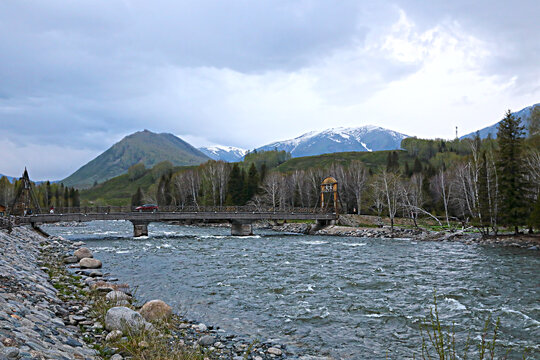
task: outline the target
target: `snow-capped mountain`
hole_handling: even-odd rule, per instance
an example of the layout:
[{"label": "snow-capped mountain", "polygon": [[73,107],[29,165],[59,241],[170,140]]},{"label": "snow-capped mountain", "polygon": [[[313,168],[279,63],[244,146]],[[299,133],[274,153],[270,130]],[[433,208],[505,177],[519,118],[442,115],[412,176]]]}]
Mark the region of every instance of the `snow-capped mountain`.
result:
[{"label": "snow-capped mountain", "polygon": [[[516,112],[511,113],[516,117],[521,119],[521,123],[525,128],[525,132],[528,136],[528,128],[527,124],[528,119],[531,115],[532,111],[534,107],[540,106],[540,103],[533,105],[524,108]],[[478,130],[480,138],[487,138],[489,134],[493,138],[497,138],[498,126],[500,121],[495,124],[482,129]],[[474,138],[476,131],[463,136],[459,139],[470,138]]]},{"label": "snow-capped mountain", "polygon": [[328,130],[310,132],[293,139],[275,142],[264,146],[257,149],[258,151],[283,150],[290,152],[293,157],[309,156],[329,153],[355,151],[367,151],[390,150],[399,149],[402,141],[407,135],[376,126],[369,125],[367,126],[346,128],[342,127],[327,129]]},{"label": "snow-capped mountain", "polygon": [[236,162],[241,161],[247,152],[248,151],[237,147],[228,146],[214,145],[216,146],[204,147],[199,148],[200,151],[212,159],[217,160],[221,160],[229,162]]}]

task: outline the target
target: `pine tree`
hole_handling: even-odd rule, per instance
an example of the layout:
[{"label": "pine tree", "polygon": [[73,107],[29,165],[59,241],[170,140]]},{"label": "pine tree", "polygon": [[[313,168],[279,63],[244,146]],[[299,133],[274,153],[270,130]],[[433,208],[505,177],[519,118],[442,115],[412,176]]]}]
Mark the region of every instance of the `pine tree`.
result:
[{"label": "pine tree", "polygon": [[409,177],[412,175],[412,174],[409,167],[409,164],[406,160],[404,167],[404,174]]},{"label": "pine tree", "polygon": [[142,205],[143,199],[143,195],[142,191],[140,187],[139,186],[135,194],[134,193],[131,199],[131,205],[133,206],[137,206]]},{"label": "pine tree", "polygon": [[244,176],[243,171],[241,171],[237,163],[235,163],[231,171],[229,178],[228,186],[227,205],[244,205]]},{"label": "pine tree", "polygon": [[80,207],[80,197],[79,190],[76,189],[74,192],[73,200],[73,206],[76,207]]},{"label": "pine tree", "polygon": [[539,195],[529,218],[529,225],[531,228],[535,228],[540,231],[540,195]]},{"label": "pine tree", "polygon": [[421,173],[423,169],[422,165],[418,157],[415,157],[413,168],[412,170],[413,174]]},{"label": "pine tree", "polygon": [[489,199],[488,182],[487,161],[485,151],[481,155],[481,161],[479,170],[478,181],[478,206],[479,218],[475,220],[478,227],[484,231],[489,228],[490,222],[489,223],[490,215]]},{"label": "pine tree", "polygon": [[73,187],[69,189],[69,195],[70,203],[72,207],[78,207],[78,205],[75,205],[75,187],[74,189]]},{"label": "pine tree", "polygon": [[500,221],[502,225],[514,227],[516,234],[518,231],[518,226],[524,225],[527,218],[526,183],[524,173],[524,167],[522,155],[522,146],[524,129],[519,118],[516,119],[509,109],[504,119],[499,123],[497,136],[499,147],[497,164],[499,176],[500,212]]},{"label": "pine tree", "polygon": [[390,172],[393,172],[399,170],[399,156],[397,152],[393,151],[388,153],[387,158],[387,163],[386,170]]},{"label": "pine tree", "polygon": [[258,189],[259,181],[259,176],[256,168],[254,164],[255,163],[252,163],[249,169],[247,179],[245,186],[245,201],[248,201],[252,199],[252,198],[256,193]]},{"label": "pine tree", "polygon": [[156,196],[157,200],[159,206],[166,206],[172,204],[171,183],[171,175],[173,175],[169,172],[162,175],[158,184],[157,192]]},{"label": "pine tree", "polygon": [[61,206],[61,200],[59,187],[57,186],[55,190],[55,208],[60,208]]},{"label": "pine tree", "polygon": [[53,196],[51,189],[51,185],[50,181],[47,181],[46,184],[46,208],[49,209],[52,204],[51,199]]},{"label": "pine tree", "polygon": [[64,207],[68,207],[70,206],[69,199],[69,189],[66,187],[65,186],[63,195],[64,199]]},{"label": "pine tree", "polygon": [[260,171],[260,181],[261,183],[264,179],[267,173],[267,167],[266,162],[262,164]]}]

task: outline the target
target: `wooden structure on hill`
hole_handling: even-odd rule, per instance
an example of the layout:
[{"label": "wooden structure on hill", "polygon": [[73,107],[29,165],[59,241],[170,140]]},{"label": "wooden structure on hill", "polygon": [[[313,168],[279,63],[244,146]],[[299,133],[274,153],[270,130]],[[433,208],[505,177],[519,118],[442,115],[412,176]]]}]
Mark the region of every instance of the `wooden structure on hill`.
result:
[{"label": "wooden structure on hill", "polygon": [[41,209],[38,202],[33,190],[33,186],[31,182],[26,167],[22,176],[17,183],[17,192],[11,207],[10,215],[24,216],[32,214],[37,214],[41,213]]}]

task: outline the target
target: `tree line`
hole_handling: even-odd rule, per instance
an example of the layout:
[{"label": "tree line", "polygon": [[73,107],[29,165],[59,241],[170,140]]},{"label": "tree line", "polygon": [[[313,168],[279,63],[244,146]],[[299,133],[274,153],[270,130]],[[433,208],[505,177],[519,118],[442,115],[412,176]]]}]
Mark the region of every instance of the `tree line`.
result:
[{"label": "tree line", "polygon": [[[265,152],[253,153],[244,162],[231,164],[220,161],[210,161],[196,168],[177,172],[170,170],[162,174],[151,192],[144,194],[140,188],[131,200],[134,205],[145,201],[155,201],[159,205],[198,206],[250,205],[285,210],[295,207],[313,208],[319,206],[320,184],[328,175],[336,178],[339,184],[340,212],[389,217],[392,228],[396,217],[407,217],[417,227],[419,218],[429,218],[443,226],[474,226],[485,234],[498,233],[501,227],[518,231],[519,226],[540,229],[540,151],[538,130],[534,130],[539,120],[529,123],[529,139],[524,139],[525,127],[509,111],[498,127],[497,138],[480,139],[478,134],[472,139],[446,141],[410,138],[403,140],[402,147],[405,151],[388,152],[386,164],[374,169],[357,160],[344,164],[334,163],[324,168],[301,169],[283,173],[273,169],[279,161],[269,166],[260,158]],[[278,158],[274,152],[270,158]],[[284,156],[281,161],[286,161],[288,157]]]},{"label": "tree line", "polygon": [[[67,187],[60,183],[53,183],[46,181],[33,186],[34,195],[41,209],[45,209],[67,207],[80,207],[80,194],[79,190],[72,187]],[[22,186],[22,182],[19,180],[15,180],[12,184],[7,177],[4,176],[0,178],[0,204],[10,207],[15,199],[18,189]]]}]

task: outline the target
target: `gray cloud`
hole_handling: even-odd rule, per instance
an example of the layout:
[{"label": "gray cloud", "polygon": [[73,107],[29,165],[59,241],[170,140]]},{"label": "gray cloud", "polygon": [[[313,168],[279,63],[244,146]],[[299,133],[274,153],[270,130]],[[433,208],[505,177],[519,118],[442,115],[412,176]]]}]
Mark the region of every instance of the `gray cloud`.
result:
[{"label": "gray cloud", "polygon": [[[39,169],[37,177],[62,178],[129,133],[145,128],[188,136],[201,142],[250,147],[332,125],[359,125],[376,122],[409,133],[426,131],[412,110],[397,118],[384,103],[395,103],[402,94],[392,89],[401,81],[409,81],[417,93],[417,107],[425,106],[426,100],[421,84],[412,80],[432,68],[437,59],[455,55],[462,66],[462,75],[479,74],[475,82],[485,81],[484,89],[498,88],[492,103],[480,103],[481,88],[474,95],[464,79],[463,93],[451,95],[446,104],[462,104],[477,113],[504,99],[504,106],[523,106],[540,94],[539,41],[539,6],[533,2],[479,1],[404,1],[363,4],[357,1],[192,1],[46,1],[0,1],[0,136],[8,145],[9,156],[0,161],[0,173],[17,174],[24,163]],[[403,11],[410,23],[393,29],[402,18]],[[437,74],[461,70],[441,68]],[[498,108],[485,115],[489,122]],[[44,148],[38,161],[33,153]],[[465,120],[468,126],[486,125]],[[435,128],[430,136],[441,136]],[[389,47],[383,44],[390,39],[394,43]],[[478,55],[473,54],[475,47],[480,47]]]}]

